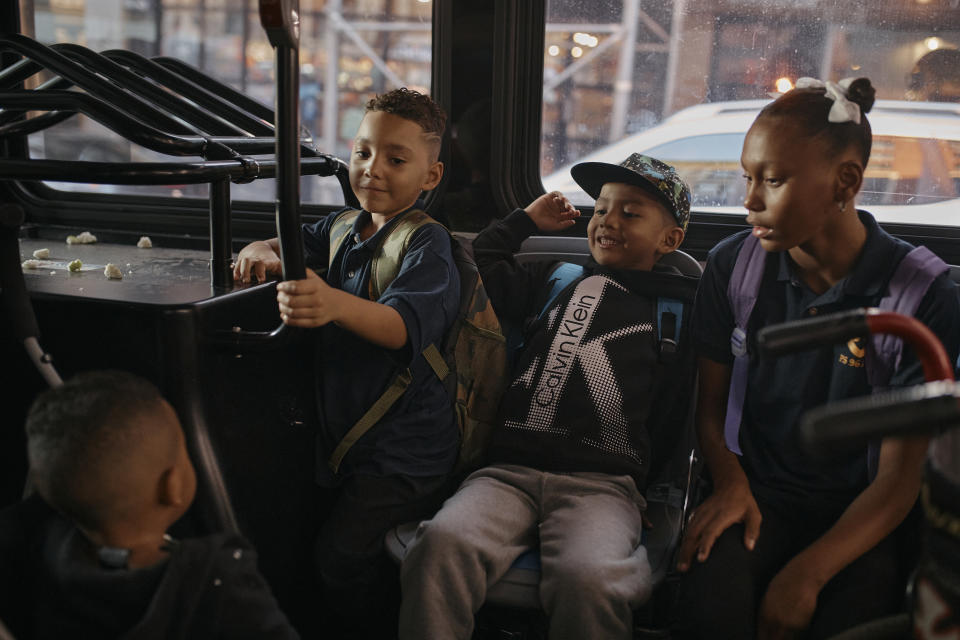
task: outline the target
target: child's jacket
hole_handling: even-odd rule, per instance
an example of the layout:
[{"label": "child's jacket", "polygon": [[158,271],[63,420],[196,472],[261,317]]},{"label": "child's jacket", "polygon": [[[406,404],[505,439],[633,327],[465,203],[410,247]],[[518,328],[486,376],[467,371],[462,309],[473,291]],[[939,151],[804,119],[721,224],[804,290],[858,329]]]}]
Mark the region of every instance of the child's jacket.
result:
[{"label": "child's jacket", "polygon": [[[666,448],[657,445],[680,436],[692,393],[692,348],[682,348],[678,353],[662,358],[658,336],[657,296],[685,297],[691,302],[696,280],[684,277],[668,266],[651,271],[611,270],[588,262],[584,276],[563,290],[543,315],[537,316],[550,289],[551,264],[520,265],[512,256],[522,241],[536,229],[522,210],[485,230],[474,242],[475,255],[494,307],[503,322],[525,325],[525,344],[501,404],[501,427],[494,435],[489,456],[490,462],[518,464],[555,472],[587,471],[631,475],[643,491],[653,459]],[[685,318],[678,344],[687,344]]]},{"label": "child's jacket", "polygon": [[3,512],[3,544],[19,541],[15,557],[3,559],[4,580],[16,580],[19,586],[16,594],[4,593],[5,603],[0,610],[18,639],[107,638],[175,640],[193,638],[292,640],[299,637],[284,615],[257,568],[256,553],[244,539],[229,533],[181,540],[164,563],[153,567],[131,570],[102,568],[77,527],[35,498]]}]

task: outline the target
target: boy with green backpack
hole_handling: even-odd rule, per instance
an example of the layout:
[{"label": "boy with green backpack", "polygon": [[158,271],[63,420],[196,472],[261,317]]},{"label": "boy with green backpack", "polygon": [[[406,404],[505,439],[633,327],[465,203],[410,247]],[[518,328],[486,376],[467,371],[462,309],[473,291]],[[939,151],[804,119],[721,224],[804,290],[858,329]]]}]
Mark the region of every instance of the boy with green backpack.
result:
[{"label": "boy with green backpack", "polygon": [[[331,637],[372,635],[393,622],[382,590],[394,582],[383,578],[393,568],[383,553],[383,534],[397,524],[430,514],[441,499],[459,452],[457,418],[438,368],[442,362],[427,359],[436,352],[456,320],[460,298],[460,279],[449,232],[422,214],[421,193],[438,186],[444,166],[437,160],[445,124],[445,113],[427,96],[401,88],[372,99],[357,133],[350,159],[350,182],[363,210],[336,212],[303,229],[307,264],[326,270],[322,278],[309,269],[304,280],[282,282],[277,286],[280,315],[285,324],[310,329],[318,349],[316,390],[321,417],[319,449],[329,458],[330,483],[338,486],[334,505],[320,532],[315,558],[323,589]],[[234,278],[243,281],[281,273],[276,239],[247,245],[237,257]]]}]

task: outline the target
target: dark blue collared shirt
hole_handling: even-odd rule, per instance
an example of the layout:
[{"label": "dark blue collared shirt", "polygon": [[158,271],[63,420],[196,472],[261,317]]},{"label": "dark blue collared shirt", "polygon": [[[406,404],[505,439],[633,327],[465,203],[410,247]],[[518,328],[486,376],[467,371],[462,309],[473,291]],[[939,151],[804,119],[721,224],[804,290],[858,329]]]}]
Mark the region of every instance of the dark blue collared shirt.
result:
[{"label": "dark blue collared shirt", "polygon": [[[864,365],[863,340],[777,357],[760,355],[754,343],[758,330],[767,325],[878,304],[886,293],[888,282],[900,261],[913,247],[883,231],[868,212],[858,212],[867,232],[866,242],[849,275],[822,294],[816,294],[802,281],[787,251],[768,255],[756,304],[748,324],[749,373],[740,438],[743,455],[740,460],[758,497],[824,513],[838,513],[868,485],[866,451],[826,458],[808,453],[800,443],[797,426],[805,411],[830,402],[871,393]],[[710,253],[698,291],[693,320],[694,343],[700,355],[720,363],[733,364],[729,339],[735,323],[726,290],[735,262],[749,230],[724,239]],[[939,337],[954,362],[958,353],[960,310],[956,288],[946,273],[932,282],[915,315]],[[922,368],[911,349],[905,347],[901,364],[890,381],[890,387],[908,386],[924,382]]]},{"label": "dark blue collared shirt", "polygon": [[[334,324],[315,330],[318,344],[316,385],[322,424],[322,456],[328,457],[342,437],[382,394],[398,370],[409,365],[413,378],[411,385],[378,424],[353,445],[341,464],[341,474],[432,476],[448,473],[456,460],[459,437],[451,400],[420,352],[433,342],[439,348],[457,312],[460,282],[447,230],[433,223],[419,228],[413,235],[397,276],[376,302],[393,307],[403,319],[408,336],[407,346],[396,351],[377,346]],[[388,234],[400,216],[395,216],[375,234],[362,242],[358,232],[370,219],[370,213],[362,211],[326,273],[326,283],[367,300],[373,250],[383,235]],[[303,226],[306,263],[315,268],[326,267],[329,260],[329,231],[339,211],[313,224]],[[424,208],[420,200],[412,208]]]}]

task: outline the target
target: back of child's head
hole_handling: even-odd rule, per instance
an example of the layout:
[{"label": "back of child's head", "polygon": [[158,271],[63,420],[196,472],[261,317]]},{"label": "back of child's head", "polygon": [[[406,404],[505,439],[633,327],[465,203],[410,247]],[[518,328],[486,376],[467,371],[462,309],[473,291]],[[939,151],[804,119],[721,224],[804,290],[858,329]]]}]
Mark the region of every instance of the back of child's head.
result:
[{"label": "back of child's head", "polygon": [[954,49],[939,48],[927,53],[917,61],[909,77],[909,85],[908,98],[913,100],[944,101],[953,102],[960,101],[960,50]]},{"label": "back of child's head", "polygon": [[435,148],[438,154],[446,124],[446,115],[443,109],[428,95],[406,88],[398,88],[370,99],[366,104],[365,112],[382,112],[391,114],[413,122],[420,126],[427,138]]},{"label": "back of child's head", "polygon": [[824,145],[825,153],[834,158],[847,149],[855,149],[864,169],[869,161],[872,143],[872,131],[866,116],[875,102],[875,90],[867,78],[852,79],[838,83],[821,83],[812,79],[802,78],[797,83],[798,87],[784,94],[760,111],[757,122],[766,119],[781,119],[794,128],[784,127],[784,135],[792,134],[821,141]]},{"label": "back of child's head", "polygon": [[38,492],[51,505],[85,529],[96,531],[114,519],[134,515],[162,472],[157,470],[175,459],[181,444],[182,434],[176,417],[153,384],[132,374],[118,371],[100,371],[78,374],[61,386],[42,393],[30,408],[26,423],[27,446],[32,480]]}]

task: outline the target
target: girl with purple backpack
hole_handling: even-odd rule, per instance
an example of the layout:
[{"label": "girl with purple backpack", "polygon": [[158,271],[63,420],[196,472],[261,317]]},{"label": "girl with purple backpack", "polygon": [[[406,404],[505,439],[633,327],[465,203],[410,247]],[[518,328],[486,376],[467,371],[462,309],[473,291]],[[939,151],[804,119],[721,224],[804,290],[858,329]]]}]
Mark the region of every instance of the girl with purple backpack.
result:
[{"label": "girl with purple backpack", "polygon": [[896,281],[908,272],[913,303],[907,312],[927,324],[956,359],[960,305],[946,265],[925,249],[918,250],[884,232],[868,212],[855,209],[854,200],[862,186],[873,139],[866,115],[874,103],[874,89],[866,78],[831,83],[802,78],[795,88],[763,109],[747,133],[741,158],[747,184],[745,204],[751,229],[724,240],[711,251],[697,296],[692,332],[699,359],[698,436],[714,491],[691,515],[677,564],[682,577],[678,637],[738,638],[825,637],[896,610],[902,604],[906,573],[897,540],[898,528],[917,501],[927,440],[886,438],[872,449],[823,459],[806,452],[798,437],[799,418],[809,409],[841,399],[868,394],[874,386],[909,386],[924,381],[914,353],[898,353],[884,379],[868,375],[870,346],[860,341],[774,358],[758,353],[754,336],[765,325],[887,303]]}]

